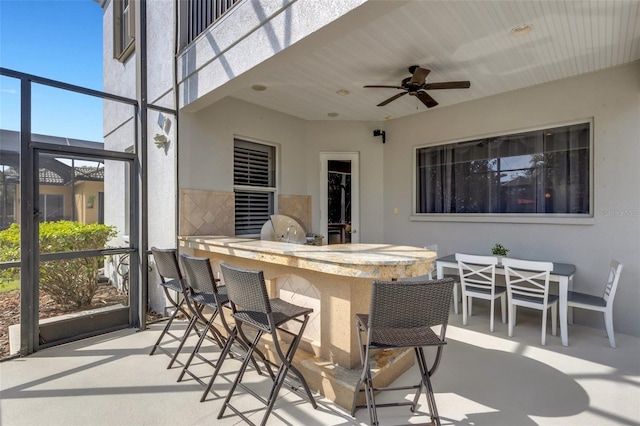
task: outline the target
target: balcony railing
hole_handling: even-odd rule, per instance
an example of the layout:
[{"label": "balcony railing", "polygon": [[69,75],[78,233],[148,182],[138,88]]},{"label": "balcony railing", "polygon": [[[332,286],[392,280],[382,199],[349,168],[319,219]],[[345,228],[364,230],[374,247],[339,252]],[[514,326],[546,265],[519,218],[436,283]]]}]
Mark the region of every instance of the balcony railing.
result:
[{"label": "balcony railing", "polygon": [[240,0],[191,0],[189,4],[188,43],[190,43],[201,33],[213,23],[217,20],[236,4]]}]

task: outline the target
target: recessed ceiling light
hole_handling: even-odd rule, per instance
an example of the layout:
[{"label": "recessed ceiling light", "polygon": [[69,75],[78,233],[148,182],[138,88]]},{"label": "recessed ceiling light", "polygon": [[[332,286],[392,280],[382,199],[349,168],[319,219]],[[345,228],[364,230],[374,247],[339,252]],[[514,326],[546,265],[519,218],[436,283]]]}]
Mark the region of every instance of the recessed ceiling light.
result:
[{"label": "recessed ceiling light", "polygon": [[250,87],[255,91],[264,91],[268,88],[266,86],[258,84],[255,84]]},{"label": "recessed ceiling light", "polygon": [[341,89],[336,92],[339,95],[345,96],[349,94],[350,92],[348,90],[344,89]]},{"label": "recessed ceiling light", "polygon": [[335,112],[331,112],[327,114],[329,117],[337,117],[339,114]]},{"label": "recessed ceiling light", "polygon": [[520,37],[525,35],[529,33],[533,30],[533,25],[531,24],[522,24],[524,25],[517,26],[513,28],[509,31],[509,35],[513,37]]}]

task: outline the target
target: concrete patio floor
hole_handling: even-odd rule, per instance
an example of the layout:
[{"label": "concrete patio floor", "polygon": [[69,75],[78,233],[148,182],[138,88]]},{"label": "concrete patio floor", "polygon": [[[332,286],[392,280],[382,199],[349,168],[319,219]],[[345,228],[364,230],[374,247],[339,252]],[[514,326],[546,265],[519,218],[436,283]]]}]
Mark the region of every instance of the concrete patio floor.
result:
[{"label": "concrete patio floor", "polygon": [[[610,348],[604,330],[575,326],[569,327],[570,347],[562,347],[558,336],[547,336],[547,346],[540,346],[540,313],[534,312],[529,315],[521,308],[513,339],[507,336],[507,326],[496,317],[496,332],[490,333],[486,309],[479,302],[468,326],[461,326],[461,315],[452,315],[443,360],[433,379],[442,425],[638,425],[640,420],[640,338],[616,334],[617,349]],[[243,424],[241,419],[228,410],[220,421],[216,417],[239,364],[235,361],[226,361],[223,376],[216,380],[215,391],[203,404],[198,401],[204,388],[188,376],[180,383],[175,382],[181,368],[178,363],[171,369],[166,369],[169,359],[164,353],[148,356],[150,349],[165,324],[161,322],[151,325],[147,331],[124,330],[40,351],[30,356],[0,363],[0,425],[223,425]],[[317,395],[318,410],[293,393],[283,390],[268,423],[274,425],[357,425],[369,423],[366,409],[359,410],[355,419],[344,409]],[[426,400],[422,395],[417,413],[411,413],[408,407],[379,409],[380,424],[423,424],[429,421]],[[240,389],[232,401],[246,411],[254,422],[260,422],[263,406]],[[249,370],[244,382],[253,383],[261,393],[269,388],[269,380]],[[416,379],[417,366],[398,378],[397,383],[413,383]],[[212,371],[210,366],[201,362],[196,369],[206,381]],[[204,351],[217,360],[218,350],[209,345]],[[379,403],[397,395],[387,393],[378,398]],[[179,359],[185,361],[190,346]]]}]

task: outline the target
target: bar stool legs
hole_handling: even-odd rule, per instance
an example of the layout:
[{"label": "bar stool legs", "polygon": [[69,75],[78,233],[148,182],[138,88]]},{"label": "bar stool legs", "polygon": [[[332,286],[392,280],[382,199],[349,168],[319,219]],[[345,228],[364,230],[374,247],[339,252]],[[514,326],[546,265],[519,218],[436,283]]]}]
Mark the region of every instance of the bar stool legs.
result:
[{"label": "bar stool legs", "polygon": [[[294,305],[277,298],[273,299],[268,298],[263,272],[241,269],[222,263],[220,266],[227,290],[233,317],[236,323],[237,333],[229,337],[230,341],[244,335],[243,327],[249,327],[257,333],[249,346],[249,350],[225,400],[217,417],[219,420],[228,408],[248,423],[253,424],[240,410],[231,404],[231,399],[237,387],[241,387],[267,406],[260,425],[265,425],[273,409],[280,390],[284,385],[310,401],[315,410],[317,405],[303,376],[292,364],[296,352],[313,309]],[[246,369],[263,335],[270,335],[273,347],[279,363],[272,386],[266,399],[242,383]],[[285,354],[282,350],[278,333],[286,333],[293,337]],[[299,332],[294,333],[281,327],[290,320],[300,324]],[[295,379],[296,385],[290,381]]]}]

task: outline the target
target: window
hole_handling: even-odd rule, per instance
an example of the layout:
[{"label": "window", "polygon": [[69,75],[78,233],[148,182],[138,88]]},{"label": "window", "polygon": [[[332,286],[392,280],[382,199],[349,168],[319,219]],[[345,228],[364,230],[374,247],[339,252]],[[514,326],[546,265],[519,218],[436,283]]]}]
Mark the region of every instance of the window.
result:
[{"label": "window", "polygon": [[416,214],[438,213],[443,214],[564,214],[589,216],[591,212],[590,183],[590,122],[558,127],[430,147],[417,148],[416,153]]},{"label": "window", "polygon": [[131,0],[114,0],[114,58],[123,63],[129,57],[134,50],[135,22],[133,3]]},{"label": "window", "polygon": [[60,194],[39,194],[39,201],[41,213],[40,218],[41,221],[56,221],[64,219],[64,196]]},{"label": "window", "polygon": [[274,212],[275,196],[276,191],[275,182],[275,147],[236,139],[234,143],[234,182],[235,204],[235,235],[259,235],[263,225]]}]

